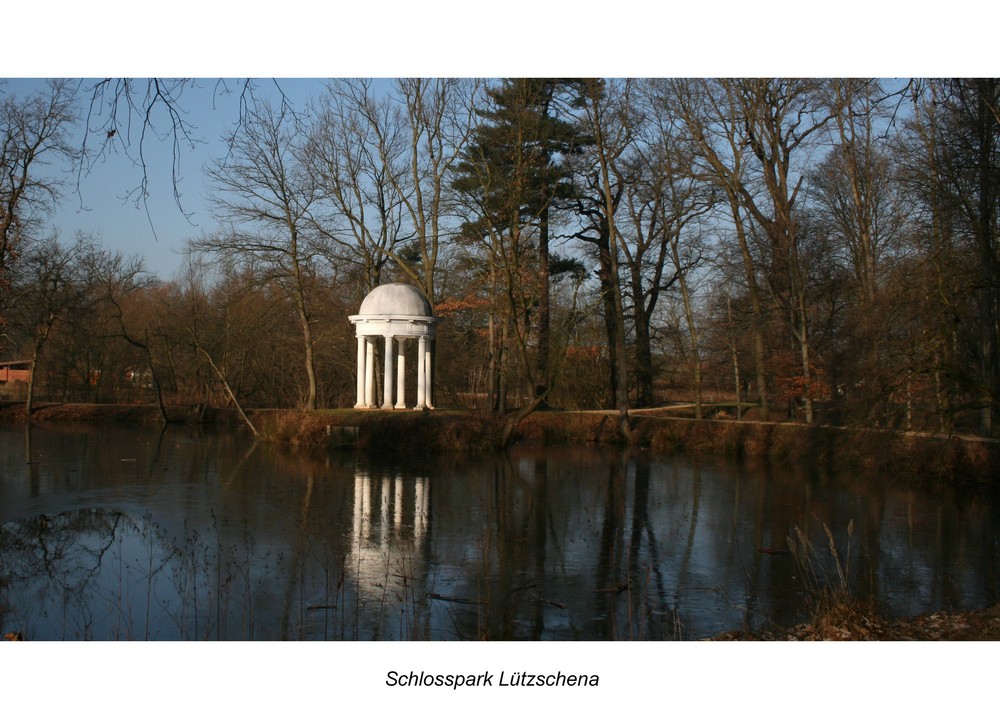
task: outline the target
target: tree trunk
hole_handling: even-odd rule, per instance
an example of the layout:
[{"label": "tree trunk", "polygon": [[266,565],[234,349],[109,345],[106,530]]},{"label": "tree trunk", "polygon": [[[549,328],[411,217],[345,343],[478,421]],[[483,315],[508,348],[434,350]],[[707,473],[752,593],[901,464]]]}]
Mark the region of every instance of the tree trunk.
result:
[{"label": "tree trunk", "polygon": [[981,364],[982,406],[980,417],[980,433],[984,436],[992,436],[994,430],[998,395],[1000,388],[1000,355],[997,337],[997,298],[1000,279],[997,256],[997,170],[994,165],[998,139],[997,101],[1000,97],[998,90],[999,79],[976,79],[975,83],[976,99],[976,126],[978,151],[977,204],[973,226],[980,258],[979,267],[982,277],[978,292],[980,309],[979,334]]},{"label": "tree trunk", "polygon": [[685,317],[691,344],[691,353],[693,361],[693,377],[695,388],[695,418],[701,420],[703,415],[702,371],[698,332],[688,286],[680,259],[678,245],[679,239],[676,234],[671,236],[670,242],[672,259],[677,273],[677,279],[680,287]]},{"label": "tree trunk", "polygon": [[[624,341],[618,330],[624,323],[619,321],[620,293],[616,288],[615,273],[611,257],[612,251],[606,225],[603,222],[597,243],[599,261],[598,276],[603,307],[609,359],[608,369],[609,385],[609,394],[606,400],[606,406],[618,408],[619,387],[624,381],[619,370],[624,355]],[[615,302],[616,294],[619,298],[619,303]]]},{"label": "tree trunk", "polygon": [[[305,410],[315,410],[317,406],[317,382],[315,368],[313,341],[310,318],[307,309],[301,269],[297,258],[293,255],[295,290],[295,298],[296,308],[301,329],[305,353],[305,367],[308,385],[305,406]],[[293,252],[297,251],[293,245]]]},{"label": "tree trunk", "polygon": [[159,378],[155,369],[149,342],[148,332],[144,332],[144,337],[145,341],[142,347],[146,355],[147,362],[153,383],[160,415],[162,423],[165,425],[169,422],[163,398],[162,388]]},{"label": "tree trunk", "polygon": [[55,315],[50,312],[42,334],[35,339],[28,381],[27,394],[25,402],[25,410],[26,418],[30,419],[33,409],[33,400],[37,363],[41,350],[47,339],[50,333],[55,320]]},{"label": "tree trunk", "polygon": [[727,304],[727,314],[730,331],[730,344],[732,355],[736,409],[736,420],[742,419],[741,390],[741,377],[739,357],[735,336],[732,330],[733,326],[732,306],[731,297],[727,294],[726,298]]},{"label": "tree trunk", "polygon": [[800,326],[796,335],[799,342],[802,367],[803,391],[803,399],[806,423],[810,424],[814,423],[814,402],[813,373],[811,372],[810,337],[807,314],[804,304],[804,300],[800,300],[799,315]]},{"label": "tree trunk", "polygon": [[549,210],[546,206],[542,211],[539,218],[539,281],[538,342],[536,383],[534,389],[535,398],[542,398],[541,404],[545,405],[549,389],[550,373],[549,361],[551,340],[550,335],[550,292],[549,219]]},{"label": "tree trunk", "polygon": [[227,395],[234,405],[243,420],[253,434],[255,438],[259,436],[258,432],[240,404],[228,383],[224,374],[214,361],[210,354],[200,346],[196,348],[203,354],[218,377]]},{"label": "tree trunk", "polygon": [[751,306],[755,379],[761,420],[768,421],[770,416],[765,357],[765,348],[763,328],[764,320],[762,304],[753,260],[743,223],[735,196],[728,191],[731,210],[733,217],[741,253]]},{"label": "tree trunk", "polygon": [[30,419],[33,409],[33,399],[35,380],[35,372],[38,353],[36,349],[31,362],[27,386],[27,390],[25,404],[25,412],[26,418]]},{"label": "tree trunk", "polygon": [[642,407],[652,406],[654,402],[654,378],[650,332],[650,314],[643,302],[639,298],[643,297],[640,274],[637,267],[632,270],[631,284],[633,297],[637,298],[635,302],[635,346],[634,350],[635,362],[634,371],[636,387],[636,405]]}]

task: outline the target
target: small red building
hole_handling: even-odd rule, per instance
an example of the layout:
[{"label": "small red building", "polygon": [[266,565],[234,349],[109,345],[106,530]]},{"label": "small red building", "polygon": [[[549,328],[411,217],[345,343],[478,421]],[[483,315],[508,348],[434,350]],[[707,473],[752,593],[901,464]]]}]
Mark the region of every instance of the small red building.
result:
[{"label": "small red building", "polygon": [[26,391],[26,386],[29,380],[31,372],[31,360],[18,360],[12,361],[0,362],[0,398],[7,399],[20,399]]}]

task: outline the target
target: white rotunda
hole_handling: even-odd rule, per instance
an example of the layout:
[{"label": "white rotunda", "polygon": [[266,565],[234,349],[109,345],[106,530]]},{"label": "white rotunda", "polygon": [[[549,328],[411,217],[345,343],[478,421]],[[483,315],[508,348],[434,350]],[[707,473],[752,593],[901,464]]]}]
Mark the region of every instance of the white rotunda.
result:
[{"label": "white rotunda", "polygon": [[407,340],[417,340],[417,384],[415,409],[433,409],[431,342],[435,335],[435,326],[442,320],[433,316],[430,303],[417,288],[403,283],[389,283],[377,287],[368,294],[362,303],[358,314],[348,317],[356,327],[357,347],[357,376],[355,408],[376,408],[374,375],[375,367],[375,344],[379,338],[385,338],[383,394],[382,409],[406,409],[405,364],[405,345]]}]

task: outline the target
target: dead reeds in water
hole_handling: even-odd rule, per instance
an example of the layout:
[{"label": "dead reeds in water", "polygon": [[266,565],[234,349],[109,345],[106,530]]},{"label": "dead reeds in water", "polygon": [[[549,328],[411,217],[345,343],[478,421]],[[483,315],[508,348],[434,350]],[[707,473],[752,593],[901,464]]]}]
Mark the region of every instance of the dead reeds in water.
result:
[{"label": "dead reeds in water", "polygon": [[788,538],[788,545],[799,569],[798,575],[803,583],[812,627],[819,631],[832,627],[859,625],[869,626],[875,619],[876,609],[871,599],[864,599],[851,588],[851,558],[855,547],[853,543],[854,523],[852,519],[848,524],[846,548],[842,552],[838,547],[831,529],[824,522],[823,531],[827,541],[827,553],[817,548],[809,538],[798,526],[794,526],[791,534]]}]

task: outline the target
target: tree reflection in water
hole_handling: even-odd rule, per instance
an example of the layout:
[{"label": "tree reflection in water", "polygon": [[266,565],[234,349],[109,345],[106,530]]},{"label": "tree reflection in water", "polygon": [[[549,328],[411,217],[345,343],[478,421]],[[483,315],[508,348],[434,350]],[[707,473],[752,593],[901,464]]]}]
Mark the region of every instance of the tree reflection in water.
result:
[{"label": "tree reflection in water", "polygon": [[166,537],[148,513],[137,518],[119,510],[96,507],[8,522],[0,526],[0,583],[3,587],[0,624],[36,628],[32,636],[43,639],[110,639],[115,640],[253,638],[252,596],[264,566],[253,557],[253,541],[229,548],[211,547],[195,529],[179,540]]},{"label": "tree reflection in water", "polygon": [[[21,631],[30,639],[331,640],[419,639],[624,640],[696,639],[733,629],[798,622],[807,603],[795,563],[784,551],[788,535],[798,527],[822,549],[827,526],[839,542],[849,522],[856,527],[850,565],[852,590],[873,596],[888,615],[968,608],[996,602],[1000,543],[994,530],[1000,505],[994,492],[917,488],[897,482],[867,480],[592,448],[517,448],[490,457],[455,455],[412,463],[345,453],[310,456],[229,436],[173,431],[161,434],[119,429],[33,430],[30,441],[8,428],[0,428],[0,632]],[[831,571],[829,557],[815,557]]]}]

